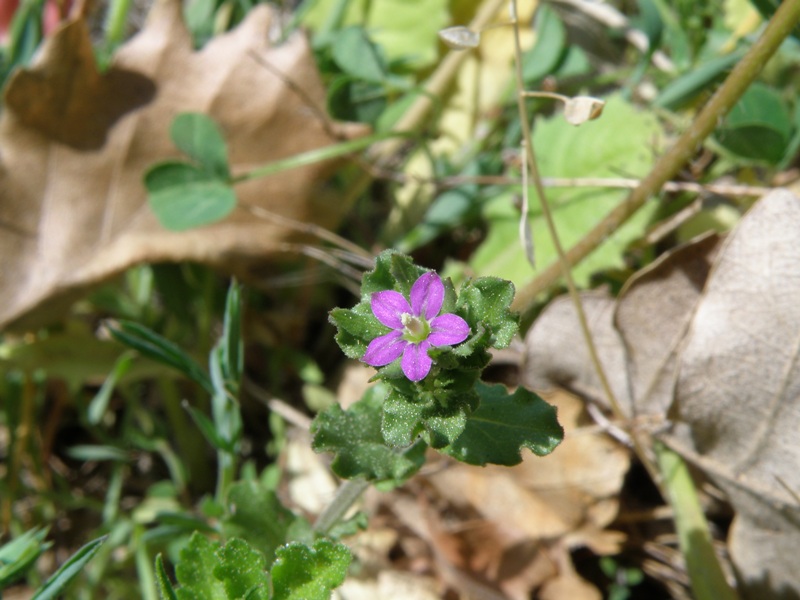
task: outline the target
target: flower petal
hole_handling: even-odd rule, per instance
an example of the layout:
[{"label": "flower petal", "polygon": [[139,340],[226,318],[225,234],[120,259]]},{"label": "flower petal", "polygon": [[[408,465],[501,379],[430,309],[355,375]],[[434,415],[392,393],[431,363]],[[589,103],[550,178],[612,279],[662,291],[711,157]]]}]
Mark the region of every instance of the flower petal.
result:
[{"label": "flower petal", "polygon": [[442,282],[439,276],[434,272],[428,272],[419,277],[413,285],[410,292],[411,307],[413,311],[414,316],[422,316],[429,321],[438,315],[443,303],[445,290]]},{"label": "flower petal", "polygon": [[411,308],[403,295],[396,291],[392,290],[384,290],[386,291],[376,292],[371,295],[371,309],[376,318],[383,324],[394,329],[402,329],[403,325],[401,319],[401,315],[405,313],[411,314]]},{"label": "flower petal", "polygon": [[430,322],[431,332],[426,341],[433,346],[453,345],[463,342],[468,336],[470,332],[470,328],[464,319],[454,314],[444,314],[435,318]]},{"label": "flower petal", "polygon": [[364,355],[361,360],[367,364],[377,367],[386,365],[392,362],[401,356],[405,348],[409,343],[402,339],[402,331],[396,330],[374,339],[370,342]]},{"label": "flower petal", "polygon": [[426,377],[430,371],[432,364],[432,359],[428,356],[427,351],[430,345],[426,340],[418,344],[414,344],[408,343],[403,353],[401,364],[402,369],[407,378],[413,381],[420,381]]}]

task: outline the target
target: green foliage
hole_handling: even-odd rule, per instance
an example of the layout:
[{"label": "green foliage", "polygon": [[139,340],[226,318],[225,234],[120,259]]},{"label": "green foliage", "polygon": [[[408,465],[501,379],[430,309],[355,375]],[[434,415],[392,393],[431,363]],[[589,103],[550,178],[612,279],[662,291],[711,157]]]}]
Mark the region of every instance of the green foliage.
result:
[{"label": "green foliage", "polygon": [[[267,562],[263,555],[240,539],[234,539],[223,545],[211,541],[201,534],[195,533],[180,554],[180,561],[175,569],[176,578],[179,586],[173,593],[178,600],[231,600],[243,598],[258,600],[266,600],[270,599],[269,582],[266,571]],[[159,579],[164,597],[169,597],[172,587],[162,570]]]},{"label": "green foliage", "polygon": [[480,399],[480,405],[468,421],[465,429],[455,442],[442,451],[466,463],[483,466],[489,463],[511,466],[521,463],[521,450],[526,447],[539,456],[549,455],[562,440],[564,435],[563,429],[558,422],[555,408],[527,389],[520,387],[510,396],[502,385],[487,385],[479,383],[476,388]]},{"label": "green foliage", "polygon": [[[536,148],[541,148],[540,170],[543,177],[618,177],[621,172],[634,177],[644,175],[652,165],[660,141],[665,136],[659,124],[651,115],[642,112],[618,96],[608,99],[601,118],[576,127],[568,124],[560,114],[540,121],[535,127],[533,139]],[[537,273],[526,259],[524,250],[518,240],[519,214],[509,194],[500,194],[484,206],[484,214],[489,224],[488,236],[471,258],[470,264],[478,274],[499,276],[521,286]],[[549,188],[547,195],[564,246],[569,247],[578,241],[625,197],[626,191],[604,188],[581,187],[577,188]],[[575,269],[572,274],[579,285],[586,285],[592,273],[621,266],[625,245],[639,238],[657,208],[653,204],[642,209]],[[537,204],[531,189],[531,225],[537,265],[546,266],[556,261],[556,252]]]},{"label": "green foliage", "polygon": [[285,542],[290,536],[290,531],[297,530],[300,519],[282,505],[274,491],[261,482],[253,481],[238,481],[230,486],[226,503],[230,510],[222,525],[226,537],[236,537],[244,539],[257,549],[271,562],[276,548]]},{"label": "green foliage", "polygon": [[38,558],[51,544],[44,541],[48,531],[44,529],[32,529],[0,547],[0,590],[5,588],[25,574]]},{"label": "green foliage", "polygon": [[426,445],[422,441],[399,448],[386,442],[382,433],[383,401],[389,390],[387,384],[379,383],[368,390],[362,399],[345,411],[336,404],[318,416],[312,425],[313,447],[316,452],[332,452],[335,456],[330,468],[339,476],[347,480],[362,477],[375,482],[390,482],[394,485],[399,485],[419,470],[424,463]]},{"label": "green foliage", "polygon": [[213,223],[226,217],[236,207],[237,197],[231,185],[226,143],[215,122],[207,116],[199,113],[183,113],[174,120],[170,131],[172,139],[177,147],[191,158],[192,162],[167,161],[154,165],[145,173],[144,183],[148,190],[148,203],[164,228],[181,231]]},{"label": "green foliage", "polygon": [[784,158],[794,126],[788,109],[777,91],[765,85],[757,83],[751,86],[740,99],[728,115],[723,125],[717,130],[715,137],[726,149],[743,158],[775,164],[779,163]]},{"label": "green foliage", "polygon": [[272,568],[273,600],[325,600],[330,597],[330,592],[344,581],[352,557],[346,546],[325,540],[317,540],[312,547],[297,543],[288,544],[277,551],[277,558]]},{"label": "green foliage", "polygon": [[52,600],[61,597],[64,591],[70,583],[83,569],[86,565],[95,555],[106,540],[106,535],[86,544],[71,556],[33,595],[32,600]]},{"label": "green foliage", "polygon": [[137,323],[126,321],[120,321],[113,325],[109,324],[108,329],[112,336],[118,341],[137,351],[141,354],[155,361],[179,370],[209,393],[213,393],[214,389],[209,376],[196,361],[175,344],[146,327]]},{"label": "green foliage", "polygon": [[[336,405],[318,416],[314,429],[314,449],[336,453],[333,468],[343,478],[363,477],[371,481],[404,478],[419,466],[408,463],[409,454],[427,445],[439,449],[451,447],[450,454],[467,462],[517,464],[521,447],[525,446],[542,455],[551,451],[563,436],[552,409],[533,394],[518,391],[504,403],[499,400],[507,395],[499,388],[476,387],[481,371],[489,361],[488,349],[507,347],[518,330],[518,316],[510,310],[514,295],[513,283],[494,277],[484,277],[466,282],[458,295],[449,280],[444,281],[445,292],[442,313],[453,313],[463,318],[470,327],[471,337],[455,347],[441,347],[428,350],[435,363],[427,377],[417,382],[407,379],[400,369],[399,360],[378,369],[377,379],[383,382],[346,413]],[[335,309],[330,313],[331,322],[339,328],[336,339],[343,351],[352,358],[361,358],[370,340],[389,331],[372,315],[371,294],[391,288],[408,298],[412,285],[425,270],[414,264],[408,256],[392,251],[385,251],[377,257],[374,269],[363,276],[361,300],[353,309]],[[471,454],[468,446],[481,441],[487,432],[504,434],[511,446],[502,445],[491,453],[481,442]],[[510,412],[522,408],[526,409],[526,417],[511,436]]]}]

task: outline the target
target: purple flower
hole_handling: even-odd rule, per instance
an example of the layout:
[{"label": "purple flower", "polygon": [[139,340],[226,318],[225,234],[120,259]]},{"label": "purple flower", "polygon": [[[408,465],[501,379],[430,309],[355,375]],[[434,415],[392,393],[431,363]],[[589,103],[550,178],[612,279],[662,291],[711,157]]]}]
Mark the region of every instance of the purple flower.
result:
[{"label": "purple flower", "polygon": [[373,293],[371,297],[371,309],[377,319],[393,331],[371,340],[361,360],[374,367],[387,365],[402,356],[401,366],[404,374],[412,381],[420,381],[429,374],[433,361],[428,355],[428,348],[462,343],[468,336],[471,330],[465,320],[454,314],[439,314],[443,304],[445,289],[440,277],[435,272],[428,272],[419,277],[410,290],[410,304],[403,295],[396,291],[390,290]]}]

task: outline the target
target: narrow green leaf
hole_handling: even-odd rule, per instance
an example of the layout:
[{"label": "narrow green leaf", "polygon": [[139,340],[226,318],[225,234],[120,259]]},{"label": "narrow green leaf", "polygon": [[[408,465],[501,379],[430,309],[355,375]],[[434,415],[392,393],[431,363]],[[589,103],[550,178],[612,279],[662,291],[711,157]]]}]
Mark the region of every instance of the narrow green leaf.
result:
[{"label": "narrow green leaf", "polygon": [[229,177],[227,149],[224,139],[216,122],[205,114],[197,113],[181,113],[173,120],[170,130],[172,140],[179,149],[201,165],[203,170],[223,180]]},{"label": "narrow green leaf", "polygon": [[744,49],[713,58],[697,66],[690,71],[674,80],[664,88],[653,103],[653,107],[676,109],[693,99],[697,94],[709,90],[714,82],[722,79],[725,75],[744,56]]},{"label": "narrow green leaf", "polygon": [[278,549],[276,560],[271,571],[274,592],[272,600],[326,600],[330,597],[331,591],[343,583],[351,560],[350,552],[345,545],[322,539],[316,541],[312,547],[297,543],[292,543]]},{"label": "narrow green leaf", "polygon": [[231,441],[223,438],[220,434],[216,425],[210,418],[201,411],[187,404],[186,403],[185,407],[205,438],[215,449],[230,453],[234,453],[235,449]]},{"label": "narrow green leaf", "polygon": [[178,598],[174,588],[165,570],[161,553],[156,556],[155,563],[156,578],[158,585],[159,593],[162,600],[178,600]]},{"label": "narrow green leaf", "polygon": [[237,281],[232,279],[226,299],[223,333],[221,343],[222,354],[221,363],[226,382],[234,396],[238,394],[238,388],[243,370],[243,359],[244,353],[241,332],[241,290]]},{"label": "narrow green leaf", "polygon": [[127,452],[116,447],[105,445],[75,445],[67,448],[67,454],[72,458],[83,461],[111,461],[128,462],[131,458]]},{"label": "narrow green leaf", "polygon": [[539,81],[556,71],[560,63],[564,60],[567,50],[567,42],[566,29],[556,11],[547,4],[542,4],[537,9],[535,22],[536,36],[536,41],[533,47],[523,55],[523,78],[526,83],[531,84]]},{"label": "narrow green leaf", "polygon": [[0,591],[24,575],[28,569],[32,566],[43,551],[51,545],[43,541],[48,533],[46,529],[35,528],[27,531],[13,540],[0,547]]},{"label": "narrow green leaf", "polygon": [[512,466],[521,463],[521,450],[526,447],[541,457],[549,453],[563,440],[563,429],[557,420],[555,408],[527,389],[520,387],[512,394],[508,394],[504,386],[479,383],[476,388],[480,397],[480,405],[470,417],[463,432],[453,444],[442,451],[463,462],[483,466],[488,463]]},{"label": "narrow green leaf", "polygon": [[88,543],[81,548],[66,561],[36,592],[31,600],[50,600],[59,597],[70,582],[94,556],[105,541],[107,536],[103,536]]},{"label": "narrow green leaf", "polygon": [[99,390],[88,406],[87,411],[87,420],[92,424],[97,424],[101,421],[107,410],[110,399],[114,389],[119,381],[129,370],[133,363],[134,356],[130,353],[126,352],[119,357],[111,371]]},{"label": "narrow green leaf", "polygon": [[319,414],[312,424],[311,432],[313,436],[312,448],[318,452],[331,452],[335,455],[331,467],[338,476],[348,480],[360,477],[374,482],[389,481],[397,486],[419,470],[424,463],[425,444],[420,441],[407,448],[399,448],[388,445],[382,434],[383,403],[389,387],[385,384],[380,383],[368,389],[362,398],[344,412],[338,404]]},{"label": "narrow green leaf", "polygon": [[144,326],[130,321],[119,321],[116,326],[109,324],[108,329],[112,336],[118,341],[136,350],[143,355],[158,362],[172,367],[182,372],[205,389],[209,394],[213,394],[214,390],[210,378],[200,365],[175,344]]}]

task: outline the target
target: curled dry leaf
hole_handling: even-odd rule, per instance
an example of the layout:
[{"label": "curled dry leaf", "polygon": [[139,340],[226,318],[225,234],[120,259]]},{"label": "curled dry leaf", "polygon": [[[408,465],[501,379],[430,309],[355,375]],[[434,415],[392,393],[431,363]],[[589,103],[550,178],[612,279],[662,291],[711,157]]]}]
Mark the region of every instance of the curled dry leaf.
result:
[{"label": "curled dry leaf", "polygon": [[[795,558],[800,544],[800,478],[796,466],[800,461],[800,315],[796,306],[800,291],[800,247],[796,242],[800,223],[800,198],[786,190],[776,190],[760,199],[722,245],[713,237],[704,238],[671,253],[634,278],[617,301],[607,297],[600,308],[614,320],[595,321],[592,295],[587,306],[591,329],[602,343],[612,339],[611,352],[599,351],[609,373],[623,373],[624,382],[611,378],[626,400],[627,415],[655,415],[671,427],[663,438],[724,491],[737,514],[729,535],[729,549],[746,598],[800,597]],[[527,377],[537,385],[553,383],[596,394],[596,379],[587,360],[575,354],[575,341],[580,335],[572,312],[561,302],[545,311],[528,334]],[[538,365],[535,357],[546,353],[551,362]]]},{"label": "curled dry leaf", "polygon": [[463,26],[455,26],[440,30],[438,34],[441,40],[450,48],[456,50],[464,50],[478,47],[480,43],[480,33],[471,30]]},{"label": "curled dry leaf", "polygon": [[579,96],[570,98],[565,101],[564,116],[566,121],[571,124],[577,126],[600,117],[605,106],[605,102],[597,98],[585,96]]},{"label": "curled dry leaf", "polygon": [[[240,208],[224,221],[205,228],[178,233],[165,231],[148,209],[142,175],[152,163],[180,156],[168,137],[172,119],[181,112],[205,112],[220,123],[227,140],[233,174],[338,141],[336,135],[351,136],[367,133],[362,127],[332,127],[322,109],[325,95],[308,43],[299,33],[280,46],[271,47],[267,41],[273,12],[265,5],[255,8],[237,29],[210,41],[202,50],[195,52],[177,0],[157,0],[142,31],[117,51],[107,72],[97,72],[86,24],[80,20],[70,22],[46,40],[33,66],[14,75],[7,86],[0,124],[0,218],[4,231],[0,243],[5,266],[0,272],[0,326],[27,316],[32,324],[76,293],[138,262],[197,261],[233,270],[275,253],[290,234],[283,227],[254,218]],[[338,164],[328,161],[236,186],[239,202],[326,227],[334,226],[346,208],[325,194],[324,181]]]}]

